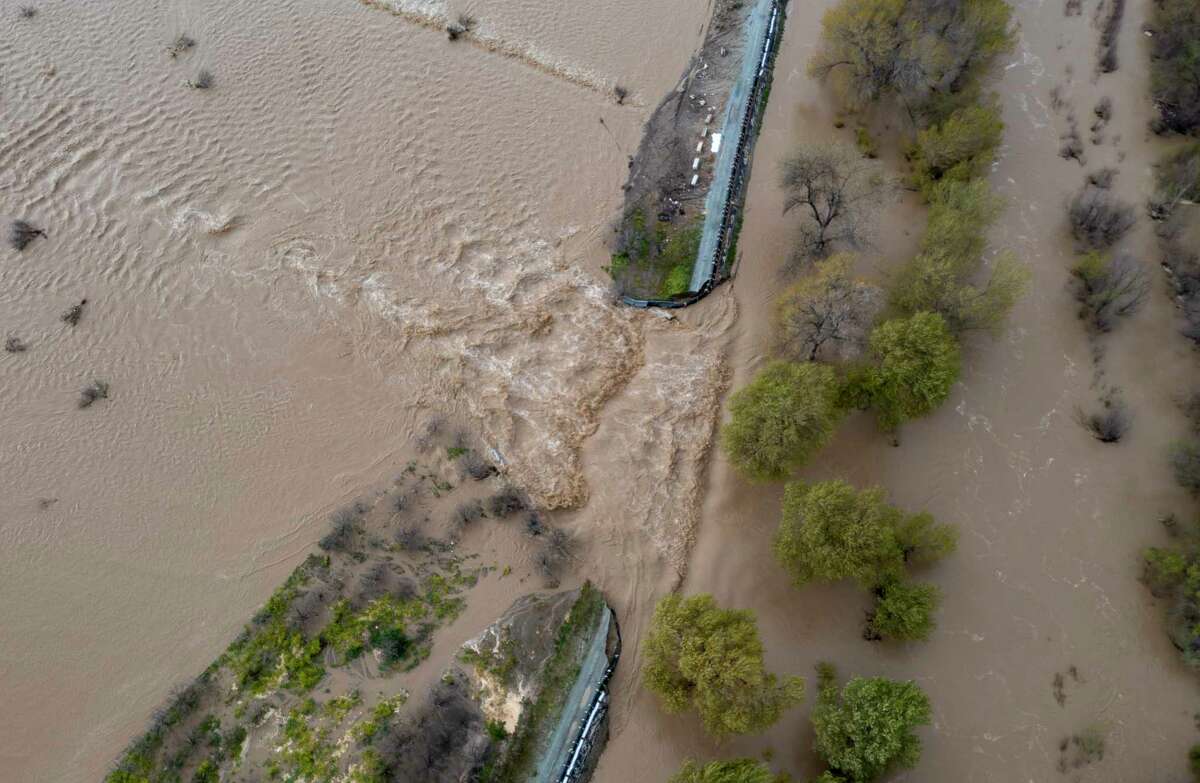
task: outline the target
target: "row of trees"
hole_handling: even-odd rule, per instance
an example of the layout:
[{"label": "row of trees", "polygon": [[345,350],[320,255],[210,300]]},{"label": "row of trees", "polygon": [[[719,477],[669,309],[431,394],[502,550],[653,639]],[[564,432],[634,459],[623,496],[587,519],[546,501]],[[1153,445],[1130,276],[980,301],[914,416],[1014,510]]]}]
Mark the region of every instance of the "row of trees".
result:
[{"label": "row of trees", "polygon": [[[798,677],[779,678],[765,670],[762,646],[752,612],[720,608],[709,594],[683,598],[674,594],[660,601],[642,651],[646,660],[644,676],[647,687],[657,694],[664,709],[674,714],[694,709],[714,739],[763,730],[775,723],[784,711],[804,698],[804,681]],[[819,779],[820,783],[871,783],[892,769],[916,765],[922,745],[913,730],[930,722],[931,709],[926,695],[913,683],[892,681],[884,678],[853,678],[840,688],[832,665],[818,666],[818,695],[812,714],[816,750],[829,767]],[[700,765],[689,761],[672,783],[781,783],[788,778],[773,774],[765,764],[747,758]]]}]

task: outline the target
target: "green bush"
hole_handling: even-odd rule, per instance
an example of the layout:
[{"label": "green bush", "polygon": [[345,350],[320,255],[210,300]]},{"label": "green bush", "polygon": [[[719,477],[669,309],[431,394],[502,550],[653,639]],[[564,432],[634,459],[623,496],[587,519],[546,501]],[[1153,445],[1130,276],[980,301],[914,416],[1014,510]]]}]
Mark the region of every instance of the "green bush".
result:
[{"label": "green bush", "polygon": [[883,637],[901,640],[926,640],[935,627],[934,615],[939,607],[941,598],[940,591],[933,585],[921,583],[893,582],[882,587],[882,594],[876,605],[871,622],[872,631]]},{"label": "green bush", "polygon": [[812,717],[816,738],[815,747],[830,769],[823,780],[851,783],[869,783],[898,768],[912,768],[920,758],[921,742],[913,730],[932,721],[929,700],[915,683],[894,681],[883,678],[853,678],[840,690],[836,684],[836,673],[831,665],[823,664],[819,669],[819,695]]},{"label": "green bush", "polygon": [[837,385],[833,370],[826,366],[808,363],[800,364],[778,361],[766,366],[749,385],[733,394],[730,400],[731,419],[722,431],[722,444],[732,463],[747,477],[757,480],[775,480],[783,478],[803,464],[830,439],[841,413],[837,405]]},{"label": "green bush", "polygon": [[998,104],[993,103],[969,105],[957,110],[941,123],[918,132],[912,155],[915,169],[914,180],[919,189],[929,198],[938,181],[965,182],[985,176],[1003,139],[1004,126]]},{"label": "green bush", "polygon": [[685,598],[671,594],[659,602],[648,634],[643,644],[645,663],[643,674],[645,685],[658,696],[665,710],[673,714],[694,708],[707,730],[715,738],[762,731],[775,723],[784,711],[803,699],[803,679],[789,676],[781,683],[763,667],[763,649],[752,612],[720,608],[709,594]]},{"label": "green bush", "polygon": [[742,758],[729,761],[715,761],[702,766],[691,760],[687,761],[681,771],[672,777],[670,783],[785,783],[789,779],[784,775],[773,775],[770,770],[764,763],[748,758]]},{"label": "green bush", "polygon": [[895,431],[905,421],[927,415],[944,402],[959,377],[961,361],[960,348],[940,314],[920,312],[907,318],[890,320],[875,328],[869,339],[869,352],[873,363],[849,378],[846,392],[848,400],[874,409],[881,427],[888,431]]},{"label": "green bush", "polygon": [[915,552],[920,552],[918,560],[926,564],[954,550],[956,534],[953,528],[935,523],[929,514],[907,515],[885,501],[884,491],[877,487],[859,491],[842,479],[809,484],[791,483],[785,490],[781,522],[775,537],[773,549],[776,557],[798,587],[813,581],[825,582],[852,579],[867,590],[902,579],[906,573],[906,560]]}]

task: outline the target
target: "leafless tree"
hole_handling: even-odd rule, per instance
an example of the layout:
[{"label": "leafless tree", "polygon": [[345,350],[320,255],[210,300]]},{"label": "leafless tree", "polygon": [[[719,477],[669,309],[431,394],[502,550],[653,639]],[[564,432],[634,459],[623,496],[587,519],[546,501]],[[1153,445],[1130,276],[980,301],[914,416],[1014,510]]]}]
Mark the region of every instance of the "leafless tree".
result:
[{"label": "leafless tree", "polygon": [[1087,183],[1068,203],[1068,215],[1072,235],[1081,247],[1088,250],[1104,250],[1116,243],[1136,222],[1133,207],[1118,199],[1107,190]]},{"label": "leafless tree", "polygon": [[836,145],[814,145],[801,147],[793,156],[785,160],[782,167],[782,186],[785,192],[784,213],[799,209],[803,216],[798,254],[801,261],[824,258],[837,248],[858,248],[868,243],[873,211],[889,199],[896,185],[886,178],[877,164],[861,156],[852,148]]},{"label": "leafless tree", "polygon": [[862,352],[870,328],[884,300],[880,289],[855,279],[851,275],[851,258],[841,254],[824,262],[816,273],[804,278],[785,291],[777,305],[776,316],[777,338],[780,351],[791,358],[804,361],[831,359],[852,360]]},{"label": "leafless tree", "polygon": [[1072,270],[1075,298],[1080,304],[1079,316],[1098,332],[1110,331],[1117,320],[1135,312],[1145,300],[1150,288],[1149,278],[1139,261],[1128,253],[1118,252],[1107,258],[1095,253],[1090,254]]}]

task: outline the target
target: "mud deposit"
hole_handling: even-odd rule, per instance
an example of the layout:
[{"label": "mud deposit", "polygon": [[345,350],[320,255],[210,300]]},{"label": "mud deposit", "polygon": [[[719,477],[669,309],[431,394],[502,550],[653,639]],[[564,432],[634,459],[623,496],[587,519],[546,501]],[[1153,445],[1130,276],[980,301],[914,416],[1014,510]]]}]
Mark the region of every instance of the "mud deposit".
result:
[{"label": "mud deposit", "polygon": [[[679,564],[721,380],[717,351],[698,331],[609,306],[600,246],[650,106],[674,84],[701,36],[708,9],[681,0],[561,7],[516,0],[471,9],[424,1],[393,9],[346,0],[331,3],[143,2],[80,5],[47,0],[27,19],[11,4],[0,10],[0,218],[28,220],[48,233],[23,251],[0,249],[0,331],[24,341],[26,352],[4,355],[0,378],[0,596],[1,778],[25,781],[94,781],[171,688],[201,672],[318,538],[331,509],[392,478],[407,463],[409,438],[433,407],[445,410],[496,449],[509,473],[545,508],[582,503],[592,492],[597,523],[586,536],[606,536],[618,528],[628,550],[612,572],[676,573],[661,563]],[[600,499],[579,445],[599,427],[603,441],[621,447],[620,488]],[[479,19],[472,37],[449,42],[444,21],[468,9]],[[78,395],[95,379],[108,384],[108,396],[82,411]],[[59,317],[85,297],[89,300],[74,328]],[[171,56],[167,48],[183,33],[196,43]],[[190,88],[203,70],[213,75],[209,89]],[[623,107],[611,95],[617,82],[630,89]]]}]

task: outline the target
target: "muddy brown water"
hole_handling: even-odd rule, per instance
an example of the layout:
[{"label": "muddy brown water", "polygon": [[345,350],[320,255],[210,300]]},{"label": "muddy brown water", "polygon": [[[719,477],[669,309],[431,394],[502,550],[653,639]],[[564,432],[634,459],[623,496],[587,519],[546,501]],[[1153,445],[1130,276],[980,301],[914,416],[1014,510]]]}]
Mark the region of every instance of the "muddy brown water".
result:
[{"label": "muddy brown water", "polygon": [[[599,267],[627,165],[649,111],[674,84],[703,32],[706,4],[673,0],[556,6],[525,0],[470,7],[415,0],[394,6],[347,2],[43,4],[32,21],[6,6],[0,19],[0,217],[31,219],[50,233],[22,254],[0,250],[0,329],[31,344],[0,369],[0,607],[0,763],[11,780],[95,780],[172,686],[202,670],[320,534],[326,512],[396,474],[430,408],[443,408],[501,450],[512,475],[546,505],[583,504],[556,517],[583,541],[579,574],[597,579],[622,615],[627,654],[616,681],[613,738],[597,780],[663,780],[686,758],[772,751],[778,768],[813,772],[805,706],[763,736],[712,748],[693,720],[665,717],[636,683],[636,647],[656,597],[678,584],[757,611],[772,669],[810,676],[816,660],[834,659],[845,673],[916,677],[931,695],[936,715],[918,775],[941,780],[1053,780],[1060,737],[1098,723],[1109,733],[1108,754],[1085,778],[1118,781],[1150,769],[1182,774],[1196,687],[1163,637],[1157,610],[1136,581],[1136,549],[1161,538],[1155,517],[1188,508],[1163,466],[1164,447],[1181,425],[1171,398],[1194,380],[1195,357],[1175,332],[1164,291],[1107,342],[1107,380],[1121,385],[1138,418],[1126,444],[1101,448],[1072,422],[1074,406],[1094,398],[1090,350],[1064,288],[1071,247],[1063,240],[1062,202],[1084,171],[1055,153],[1067,118],[1050,110],[1049,89],[1062,83],[1086,132],[1095,99],[1111,94],[1116,114],[1104,146],[1088,150],[1090,166],[1124,155],[1117,187],[1132,201],[1145,197],[1156,146],[1144,133],[1147,112],[1139,28],[1147,2],[1131,3],[1121,37],[1121,71],[1093,82],[1095,2],[1070,19],[1056,2],[1020,4],[1022,39],[999,81],[1009,134],[992,180],[1011,205],[994,235],[1029,263],[1035,279],[1007,337],[972,342],[962,384],[941,412],[904,430],[902,447],[893,450],[865,418],[852,419],[807,475],[886,485],[899,505],[926,508],[964,528],[960,552],[927,574],[947,593],[939,630],[930,643],[892,649],[857,638],[863,598],[845,586],[792,589],[769,556],[780,488],[745,485],[708,446],[725,386],[743,383],[767,355],[769,309],[794,226],[781,216],[773,169],[794,143],[833,137],[828,100],[803,72],[825,3],[793,4],[752,181],[738,280],[677,320],[609,307]],[[902,202],[881,222],[879,246],[892,252],[863,260],[878,275],[919,238],[920,209]],[[440,637],[435,658],[477,632],[508,599],[509,582]],[[463,9],[480,19],[479,40],[450,45],[436,26]],[[112,383],[112,398],[80,412],[75,396],[94,377]],[[1052,677],[1074,665],[1084,682],[1067,681],[1064,708],[1053,700]],[[57,316],[82,296],[90,300],[83,322],[72,331]],[[173,61],[164,49],[181,32],[199,45]],[[206,94],[182,86],[203,67],[217,80]],[[606,91],[618,82],[631,88],[631,105],[617,108]],[[1150,249],[1145,225],[1130,247]]]}]

